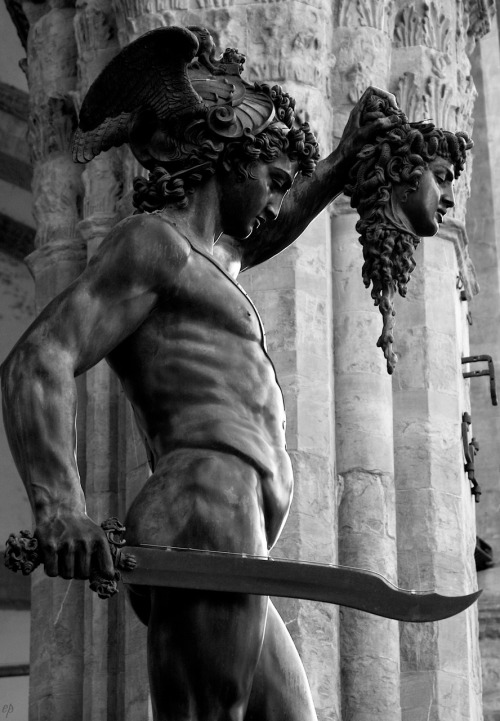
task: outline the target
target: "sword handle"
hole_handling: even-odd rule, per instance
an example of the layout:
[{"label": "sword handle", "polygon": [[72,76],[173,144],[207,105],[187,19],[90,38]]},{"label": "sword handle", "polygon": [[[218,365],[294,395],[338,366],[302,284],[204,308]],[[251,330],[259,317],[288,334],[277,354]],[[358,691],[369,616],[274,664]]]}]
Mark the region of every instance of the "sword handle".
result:
[{"label": "sword handle", "polygon": [[27,530],[22,530],[17,534],[10,534],[6,544],[4,555],[4,563],[6,567],[14,572],[20,571],[24,575],[28,575],[38,567],[41,562],[38,551],[38,542],[31,531]]},{"label": "sword handle", "polygon": [[[120,578],[120,569],[132,571],[137,563],[133,555],[121,553],[120,548],[126,543],[122,536],[126,529],[116,518],[112,517],[103,522],[101,526],[107,537],[115,568],[115,579],[107,579],[96,573],[92,573],[90,579],[90,589],[103,599],[109,598],[118,592],[117,582]],[[6,544],[4,555],[4,562],[6,567],[14,572],[20,571],[24,575],[29,575],[42,563],[38,548],[38,541],[30,530],[23,530],[16,534],[10,534]]]}]

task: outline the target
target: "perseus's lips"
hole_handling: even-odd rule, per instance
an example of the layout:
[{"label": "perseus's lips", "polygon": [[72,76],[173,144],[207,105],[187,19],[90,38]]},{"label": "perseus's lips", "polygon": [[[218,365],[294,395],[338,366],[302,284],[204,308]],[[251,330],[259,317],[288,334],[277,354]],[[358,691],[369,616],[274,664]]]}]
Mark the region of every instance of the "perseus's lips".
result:
[{"label": "perseus's lips", "polygon": [[437,218],[439,223],[443,223],[445,214],[446,214],[446,211],[443,211],[439,210],[436,212]]}]

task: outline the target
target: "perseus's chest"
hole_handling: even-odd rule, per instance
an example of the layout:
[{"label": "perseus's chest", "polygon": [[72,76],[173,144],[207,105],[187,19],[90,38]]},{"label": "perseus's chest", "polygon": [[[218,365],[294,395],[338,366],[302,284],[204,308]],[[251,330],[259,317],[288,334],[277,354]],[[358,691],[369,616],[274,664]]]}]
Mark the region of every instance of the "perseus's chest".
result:
[{"label": "perseus's chest", "polygon": [[194,249],[179,276],[171,307],[173,312],[180,318],[196,319],[201,323],[210,325],[215,331],[224,330],[250,340],[259,340],[265,347],[265,333],[261,318],[253,302],[241,285],[229,276],[214,259]]}]

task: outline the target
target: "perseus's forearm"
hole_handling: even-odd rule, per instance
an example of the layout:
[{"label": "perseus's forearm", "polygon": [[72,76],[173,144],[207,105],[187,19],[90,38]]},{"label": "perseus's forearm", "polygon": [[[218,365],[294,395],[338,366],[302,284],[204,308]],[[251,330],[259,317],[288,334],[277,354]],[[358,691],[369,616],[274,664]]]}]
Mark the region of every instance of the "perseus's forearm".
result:
[{"label": "perseus's forearm", "polygon": [[2,366],[2,402],[4,421],[9,445],[17,467],[27,491],[37,522],[57,514],[59,510],[85,512],[85,502],[76,463],[76,429],[75,424],[77,400],[76,386],[71,365],[63,354],[55,352],[35,353],[22,348],[13,353]]},{"label": "perseus's forearm", "polygon": [[256,265],[270,258],[293,243],[304,231],[310,223],[331,202],[342,192],[346,179],[345,158],[337,148],[325,159],[319,162],[312,177],[298,176],[284,200],[277,220],[272,223],[264,225],[253,240],[252,249],[249,254],[248,260],[243,269]]},{"label": "perseus's forearm", "polygon": [[[314,173],[311,177],[299,176],[284,201],[280,215],[285,233],[294,235],[293,241],[302,233],[312,220],[334,200],[343,190],[346,181],[345,162],[339,151],[335,150],[331,155],[319,162]],[[278,226],[281,220],[278,216]]]}]

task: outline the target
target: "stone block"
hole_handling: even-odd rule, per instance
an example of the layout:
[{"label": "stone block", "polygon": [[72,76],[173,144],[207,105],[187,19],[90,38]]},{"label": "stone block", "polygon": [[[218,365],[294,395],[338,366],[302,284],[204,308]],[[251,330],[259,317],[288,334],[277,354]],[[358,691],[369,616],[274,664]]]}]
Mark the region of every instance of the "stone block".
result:
[{"label": "stone block", "polygon": [[313,386],[304,384],[297,392],[297,411],[296,425],[297,429],[296,444],[296,449],[310,453],[329,454],[331,445],[333,441],[332,434],[332,423],[330,402],[332,394],[329,385],[317,384]]},{"label": "stone block", "polygon": [[338,607],[310,602],[302,602],[299,607],[296,622],[296,628],[300,630],[300,634],[292,633],[300,656],[303,662],[310,684],[318,719],[322,721],[335,721],[340,718],[338,705],[339,693],[338,682],[339,674]]},{"label": "stone block", "polygon": [[442,493],[435,490],[413,489],[396,491],[398,519],[398,526],[403,530],[400,548],[410,550],[415,548],[432,550],[437,553],[442,553],[450,555],[461,551],[462,547],[463,523],[461,499],[448,493]]},{"label": "stone block", "polygon": [[[383,637],[380,633],[378,638],[385,638],[385,652],[382,657],[378,652],[374,655],[364,653],[364,638],[356,634],[357,620],[360,613],[347,608],[342,614],[341,625],[342,630],[341,651],[343,664],[349,661],[356,663],[357,674],[347,673],[344,664],[341,670],[341,678],[343,698],[343,718],[353,718],[365,721],[372,719],[385,719],[389,721],[396,721],[400,718],[399,695],[399,661],[390,657],[394,650],[394,640],[397,645],[397,634],[390,632],[388,627],[384,628]],[[371,621],[380,632],[379,619]],[[349,648],[343,645],[350,641]],[[347,618],[352,615],[353,623]]]},{"label": "stone block", "polygon": [[467,677],[462,677],[438,671],[404,672],[401,677],[402,718],[406,721],[425,721],[429,718],[435,721],[453,721],[457,719],[464,721],[471,718],[468,683]]},{"label": "stone block", "polygon": [[[442,275],[442,280],[455,287],[457,264],[455,248],[453,243],[439,236],[439,234],[433,238],[424,239],[422,246],[423,252],[422,266],[426,280],[428,272],[435,272]],[[433,297],[428,295],[428,302],[433,303]]]},{"label": "stone block", "polygon": [[295,291],[290,289],[277,292],[273,290],[263,291],[254,291],[253,300],[258,308],[266,330],[269,350],[271,354],[281,351],[291,351],[296,349],[295,336],[297,329],[297,320],[296,295]]},{"label": "stone block", "polygon": [[456,269],[447,270],[441,267],[437,269],[427,269],[425,281],[425,290],[427,298],[425,322],[426,326],[434,332],[443,334],[452,337],[456,334],[456,317],[455,306],[456,282]]},{"label": "stone block", "polygon": [[297,558],[312,562],[335,563],[337,556],[335,519],[336,504],[335,499],[336,493],[332,462],[330,457],[304,452],[290,451],[295,480],[295,488],[289,517],[273,554],[279,557]]},{"label": "stone block", "polygon": [[[57,98],[75,89],[77,73],[77,50],[73,27],[73,20],[75,13],[74,8],[54,8],[32,25],[30,34],[28,74],[31,98],[35,105],[45,103],[49,97]],[[56,57],[58,62],[53,62]]]},{"label": "stone block", "polygon": [[268,291],[280,291],[284,289],[290,290],[294,288],[295,284],[295,263],[297,251],[295,246],[292,246],[275,257],[267,261],[265,265],[261,265],[244,272],[237,280],[246,290],[254,302],[258,305],[257,300],[257,292]]},{"label": "stone block", "polygon": [[389,377],[375,374],[344,374],[338,373],[336,377],[335,388],[337,447],[337,459],[338,469],[341,474],[353,468],[359,468],[377,472],[393,473],[391,384]]},{"label": "stone block", "polygon": [[397,350],[401,360],[397,369],[397,379],[398,387],[405,390],[422,387],[445,393],[454,394],[458,393],[458,385],[462,382],[459,351],[456,344],[455,334],[438,333],[426,325],[408,330],[405,334],[398,337]]},{"label": "stone block", "polygon": [[379,87],[386,86],[389,73],[391,53],[390,39],[386,33],[373,27],[357,26],[335,28],[333,39],[333,52],[337,60],[332,76],[332,93],[334,106],[338,109],[334,119],[334,137],[340,137],[353,103],[357,101],[364,89],[370,85],[374,85]]},{"label": "stone block", "polygon": [[[395,470],[398,489],[417,488],[430,488],[460,496],[464,494],[465,485],[464,464],[461,441],[460,417],[457,398],[443,393],[421,393],[417,392],[394,394],[395,434]],[[444,414],[431,412],[431,408],[442,401]]]},{"label": "stone block", "polygon": [[318,286],[313,294],[302,291],[297,291],[296,298],[296,334],[295,341],[298,349],[309,348],[317,352],[325,346],[325,342],[329,334],[329,327],[331,323],[331,313],[325,288]]},{"label": "stone block", "polygon": [[339,310],[335,311],[334,341],[335,363],[336,367],[340,373],[353,374],[371,374],[383,377],[387,376],[386,365],[383,354],[376,344],[382,330],[382,318],[378,310],[371,308],[364,310],[357,308],[353,310]]}]

